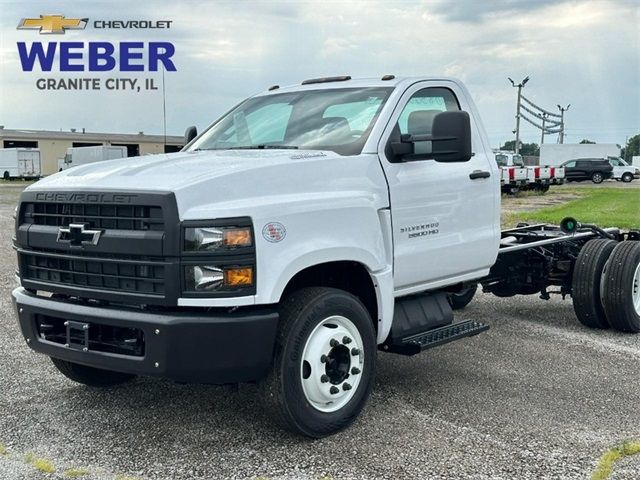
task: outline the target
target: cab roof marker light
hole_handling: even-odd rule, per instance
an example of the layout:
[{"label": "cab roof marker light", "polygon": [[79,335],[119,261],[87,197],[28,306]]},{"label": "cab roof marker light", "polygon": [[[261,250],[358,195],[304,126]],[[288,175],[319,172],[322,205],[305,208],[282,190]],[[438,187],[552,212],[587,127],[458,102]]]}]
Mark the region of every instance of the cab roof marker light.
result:
[{"label": "cab roof marker light", "polygon": [[304,80],[300,85],[305,85],[321,83],[339,82],[351,80],[352,77],[348,75],[343,76],[325,77]]}]

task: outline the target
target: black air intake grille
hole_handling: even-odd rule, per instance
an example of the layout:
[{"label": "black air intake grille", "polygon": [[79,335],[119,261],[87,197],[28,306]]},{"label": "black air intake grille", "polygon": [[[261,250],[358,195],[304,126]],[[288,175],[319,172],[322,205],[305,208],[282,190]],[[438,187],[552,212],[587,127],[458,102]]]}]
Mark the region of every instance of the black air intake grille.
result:
[{"label": "black air intake grille", "polygon": [[91,228],[122,230],[146,230],[163,231],[164,225],[162,207],[158,206],[132,205],[115,205],[72,203],[34,203],[24,204],[23,223],[31,224],[62,227],[68,227],[70,223],[89,224]]},{"label": "black air intake grille", "polygon": [[165,295],[165,266],[157,262],[147,261],[132,261],[97,259],[60,256],[46,256],[23,253],[20,256],[23,263],[23,279],[51,284],[63,285],[69,287],[81,287],[149,295]]}]

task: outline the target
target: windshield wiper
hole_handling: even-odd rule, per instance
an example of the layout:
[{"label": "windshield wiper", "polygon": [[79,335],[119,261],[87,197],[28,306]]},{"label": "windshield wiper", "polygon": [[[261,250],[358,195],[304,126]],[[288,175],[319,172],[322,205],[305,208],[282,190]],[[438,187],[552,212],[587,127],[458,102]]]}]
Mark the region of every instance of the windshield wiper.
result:
[{"label": "windshield wiper", "polygon": [[299,147],[298,146],[276,145],[270,145],[263,144],[259,145],[254,145],[244,146],[230,147],[226,148],[229,150],[248,149],[298,149]]}]

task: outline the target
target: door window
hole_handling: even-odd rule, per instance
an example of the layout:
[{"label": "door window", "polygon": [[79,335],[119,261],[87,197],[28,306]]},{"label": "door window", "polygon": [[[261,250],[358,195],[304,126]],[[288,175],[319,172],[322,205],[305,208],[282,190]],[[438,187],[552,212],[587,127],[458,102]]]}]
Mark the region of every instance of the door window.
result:
[{"label": "door window", "polygon": [[[402,134],[423,135],[428,135],[432,134],[433,121],[436,115],[445,111],[455,111],[460,109],[457,99],[450,89],[439,87],[433,87],[420,90],[409,99],[403,109],[386,145],[386,156],[391,162],[394,157],[390,143],[399,142]],[[432,152],[432,142],[428,141],[414,142],[415,153],[428,154]]]},{"label": "door window", "polygon": [[409,100],[405,106],[398,120],[398,126],[401,134],[431,134],[434,117],[439,113],[446,111],[460,110],[459,105],[452,91],[445,88],[426,88],[415,93]]}]

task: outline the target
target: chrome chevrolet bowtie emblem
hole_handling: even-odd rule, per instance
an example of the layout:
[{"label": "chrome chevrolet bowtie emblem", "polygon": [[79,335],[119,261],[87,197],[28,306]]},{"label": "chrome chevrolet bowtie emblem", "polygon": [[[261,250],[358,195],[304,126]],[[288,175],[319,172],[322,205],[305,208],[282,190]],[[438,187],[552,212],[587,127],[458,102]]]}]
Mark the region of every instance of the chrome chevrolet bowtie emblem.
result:
[{"label": "chrome chevrolet bowtie emblem", "polygon": [[85,245],[97,245],[102,232],[99,230],[94,230],[86,229],[87,225],[85,224],[71,224],[67,227],[61,227],[58,232],[57,242],[63,243],[67,243],[71,246],[76,247],[81,247]]}]

